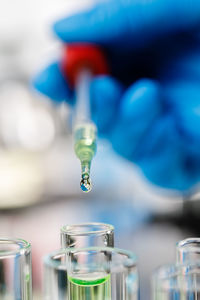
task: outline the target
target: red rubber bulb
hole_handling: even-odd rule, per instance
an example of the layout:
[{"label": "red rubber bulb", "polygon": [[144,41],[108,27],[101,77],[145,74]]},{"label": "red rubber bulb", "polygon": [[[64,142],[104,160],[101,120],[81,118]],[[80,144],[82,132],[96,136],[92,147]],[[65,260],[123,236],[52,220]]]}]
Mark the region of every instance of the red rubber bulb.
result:
[{"label": "red rubber bulb", "polygon": [[64,47],[64,50],[62,59],[61,66],[64,76],[66,76],[67,80],[72,88],[75,86],[77,75],[80,71],[81,70],[86,68],[90,70],[91,71],[93,75],[99,75],[108,74],[109,70],[107,62],[104,54],[102,50],[97,46],[89,44],[72,44]]}]

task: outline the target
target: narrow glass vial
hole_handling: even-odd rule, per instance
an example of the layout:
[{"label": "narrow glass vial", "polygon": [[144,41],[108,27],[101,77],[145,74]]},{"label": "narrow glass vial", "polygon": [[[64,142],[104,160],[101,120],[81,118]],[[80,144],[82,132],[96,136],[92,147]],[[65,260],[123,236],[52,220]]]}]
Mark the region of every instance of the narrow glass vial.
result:
[{"label": "narrow glass vial", "polygon": [[29,243],[24,240],[20,239],[4,238],[0,238],[0,299],[5,300],[32,300],[32,277],[31,254],[31,247]]},{"label": "narrow glass vial", "polygon": [[103,247],[114,247],[114,228],[113,226],[109,224],[99,223],[82,223],[84,224],[66,225],[61,228],[61,248],[76,247],[76,248],[83,247],[90,247],[94,246]]},{"label": "narrow glass vial", "polygon": [[178,242],[176,246],[176,261],[178,264],[189,263],[193,263],[197,261],[200,261],[200,238],[188,238]]},{"label": "narrow glass vial", "polygon": [[153,276],[152,285],[152,300],[200,300],[200,263],[195,263],[193,264],[173,265],[169,265],[163,266],[156,270]]},{"label": "narrow glass vial", "polygon": [[[74,248],[62,249],[45,257],[44,263],[45,275],[46,273],[45,282],[46,289],[45,292],[45,300],[129,300],[138,300],[138,274],[135,254],[131,252],[119,249],[107,247],[91,247],[87,248]],[[63,281],[59,281],[61,277]]]}]

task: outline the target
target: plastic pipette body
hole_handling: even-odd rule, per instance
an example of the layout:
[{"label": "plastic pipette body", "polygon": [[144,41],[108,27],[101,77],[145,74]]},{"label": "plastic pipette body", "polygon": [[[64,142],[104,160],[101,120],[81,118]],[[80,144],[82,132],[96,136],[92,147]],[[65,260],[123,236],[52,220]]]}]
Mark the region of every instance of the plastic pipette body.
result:
[{"label": "plastic pipette body", "polygon": [[90,86],[92,75],[88,69],[82,69],[77,76],[75,88],[76,92],[76,106],[74,114],[73,131],[75,145],[74,143],[75,152],[81,163],[81,180],[80,185],[81,189],[85,192],[89,192],[91,189],[90,172],[91,162],[96,152],[96,140],[97,130],[95,124],[91,121],[90,104]]},{"label": "plastic pipette body", "polygon": [[91,121],[90,106],[90,85],[92,77],[98,75],[104,75],[109,73],[109,68],[104,53],[98,46],[89,44],[71,44],[64,47],[63,56],[61,66],[64,76],[65,76],[70,87],[76,91],[76,102],[73,123],[73,131],[75,144],[74,146],[76,155],[79,159],[81,163],[81,181],[80,185],[82,190],[86,192],[91,191],[90,172],[91,163],[96,151],[96,140],[97,130],[95,124]]}]

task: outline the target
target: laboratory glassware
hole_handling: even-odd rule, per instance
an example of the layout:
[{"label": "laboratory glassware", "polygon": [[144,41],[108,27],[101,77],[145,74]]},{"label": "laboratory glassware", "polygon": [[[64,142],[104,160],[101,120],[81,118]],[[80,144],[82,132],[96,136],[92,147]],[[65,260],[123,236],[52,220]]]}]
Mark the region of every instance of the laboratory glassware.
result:
[{"label": "laboratory glassware", "polygon": [[62,249],[46,256],[44,260],[45,288],[44,292],[45,295],[44,300],[111,300],[138,300],[138,274],[136,257],[132,252],[110,247],[90,247],[88,248],[74,248]]},{"label": "laboratory glassware", "polygon": [[189,238],[179,241],[176,246],[176,261],[178,264],[187,263],[192,263],[196,261],[200,261],[200,238],[195,237],[193,238]]},{"label": "laboratory glassware", "polygon": [[7,300],[32,300],[32,276],[31,253],[31,245],[26,241],[21,239],[5,238],[0,238],[0,299]]},{"label": "laboratory glassware", "polygon": [[152,288],[153,300],[200,300],[200,263],[194,263],[192,264],[167,265],[161,267],[154,273],[152,283]]},{"label": "laboratory glassware", "polygon": [[92,246],[99,247],[114,247],[114,228],[112,225],[103,223],[81,223],[83,224],[66,225],[61,228],[61,247],[64,248],[73,247],[77,248],[84,247],[94,247]]},{"label": "laboratory glassware", "polygon": [[85,192],[89,192],[91,189],[90,170],[91,166],[91,162],[96,152],[97,145],[96,147],[97,127],[91,119],[91,115],[90,108],[91,104],[90,97],[91,92],[90,91],[91,83],[93,75],[108,74],[108,67],[103,53],[98,46],[86,44],[73,44],[65,47],[62,62],[62,69],[70,86],[75,89],[76,103],[74,113],[73,125],[74,145],[75,153],[81,163],[81,176],[80,187]]}]

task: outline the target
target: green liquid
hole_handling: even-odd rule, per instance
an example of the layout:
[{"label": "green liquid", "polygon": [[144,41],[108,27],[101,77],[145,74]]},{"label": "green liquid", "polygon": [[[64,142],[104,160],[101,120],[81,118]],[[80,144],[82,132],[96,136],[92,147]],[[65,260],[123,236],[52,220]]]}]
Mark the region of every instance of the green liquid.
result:
[{"label": "green liquid", "polygon": [[90,274],[86,275],[80,275],[76,277],[74,277],[68,276],[69,284],[69,300],[111,300],[111,286],[110,275],[104,275],[102,278],[102,274],[95,273],[92,278],[91,278]]},{"label": "green liquid", "polygon": [[85,124],[81,126],[77,128],[76,128],[74,137],[75,141],[75,145],[74,146],[76,155],[80,160],[81,162],[86,161],[90,162],[95,154],[96,152],[96,127],[92,124]]}]

